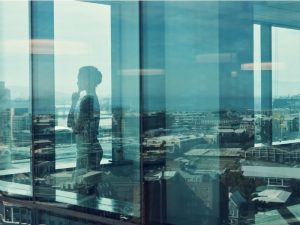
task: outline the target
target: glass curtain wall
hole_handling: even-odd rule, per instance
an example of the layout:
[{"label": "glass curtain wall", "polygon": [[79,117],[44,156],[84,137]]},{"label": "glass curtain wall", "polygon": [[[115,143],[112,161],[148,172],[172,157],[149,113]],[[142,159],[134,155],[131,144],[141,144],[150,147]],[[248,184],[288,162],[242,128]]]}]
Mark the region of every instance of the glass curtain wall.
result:
[{"label": "glass curtain wall", "polygon": [[0,1],[0,191],[2,223],[15,224],[100,224],[191,225],[298,224],[300,220],[299,161],[299,79],[298,75],[300,2],[245,1],[81,1]]},{"label": "glass curtain wall", "polygon": [[291,220],[299,222],[297,211],[299,206],[298,197],[298,127],[297,83],[298,34],[299,2],[175,2],[143,2],[141,12],[142,25],[143,113],[143,143],[144,189],[146,209],[145,218],[148,224],[263,224],[269,221],[281,224],[289,224]]}]

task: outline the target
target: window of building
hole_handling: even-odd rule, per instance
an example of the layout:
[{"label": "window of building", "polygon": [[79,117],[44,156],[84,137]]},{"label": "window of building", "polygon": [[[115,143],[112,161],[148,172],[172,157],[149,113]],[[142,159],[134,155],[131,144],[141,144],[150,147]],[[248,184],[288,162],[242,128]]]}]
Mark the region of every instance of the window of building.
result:
[{"label": "window of building", "polygon": [[32,196],[31,183],[31,148],[32,144],[31,119],[32,114],[31,109],[31,85],[30,81],[31,77],[30,72],[31,67],[30,60],[30,56],[29,3],[26,1],[0,1],[0,24],[1,28],[0,37],[0,96],[1,100],[0,109],[0,156],[1,160],[0,173],[0,189],[3,194],[11,195],[28,196]]},{"label": "window of building", "polygon": [[300,39],[300,31],[296,29],[276,27],[272,27],[272,62],[273,81],[272,85],[273,89],[272,91],[273,103],[273,128],[272,132],[273,140],[273,144],[279,145],[283,142],[299,142],[299,109],[300,105],[299,100],[299,84],[300,80],[298,74],[299,64],[298,66],[300,48],[296,44]]}]

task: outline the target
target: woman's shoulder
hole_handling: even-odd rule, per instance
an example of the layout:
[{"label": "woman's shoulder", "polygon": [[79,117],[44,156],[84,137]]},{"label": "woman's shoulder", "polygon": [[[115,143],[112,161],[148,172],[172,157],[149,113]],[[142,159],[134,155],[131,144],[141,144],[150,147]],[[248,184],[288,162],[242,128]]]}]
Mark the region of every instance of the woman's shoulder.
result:
[{"label": "woman's shoulder", "polygon": [[91,95],[86,95],[84,96],[83,96],[81,101],[83,101],[94,100],[95,96]]},{"label": "woman's shoulder", "polygon": [[94,99],[94,97],[90,95],[86,95],[82,97],[80,103],[80,105],[83,105],[93,103]]},{"label": "woman's shoulder", "polygon": [[89,95],[85,95],[81,100],[81,104],[80,102],[81,107],[87,106],[90,105],[98,105],[99,103],[97,96]]}]

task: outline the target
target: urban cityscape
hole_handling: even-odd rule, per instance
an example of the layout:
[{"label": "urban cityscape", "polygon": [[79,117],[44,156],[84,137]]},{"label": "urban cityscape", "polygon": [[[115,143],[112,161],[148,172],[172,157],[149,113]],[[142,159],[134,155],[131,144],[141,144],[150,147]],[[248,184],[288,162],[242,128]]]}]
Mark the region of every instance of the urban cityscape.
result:
[{"label": "urban cityscape", "polygon": [[68,1],[0,0],[0,225],[295,225],[300,224],[300,102],[299,75],[300,1],[134,1],[72,0]]},{"label": "urban cityscape", "polygon": [[[84,187],[80,187],[73,182],[72,171],[75,166],[76,150],[75,137],[71,129],[66,126],[66,119],[71,105],[56,105],[55,114],[38,120],[54,124],[55,146],[45,141],[34,144],[40,147],[34,150],[40,159],[39,177],[33,181],[30,166],[32,155],[32,131],[30,103],[27,99],[10,99],[10,92],[2,81],[1,86],[1,156],[0,187],[3,195],[23,197],[32,195],[30,188],[32,182],[56,190],[56,200],[66,204],[71,203],[109,211],[113,213],[117,210],[125,221],[138,216],[139,204],[139,164],[141,159],[144,170],[144,188],[153,188],[157,191],[148,197],[154,199],[149,207],[157,208],[146,217],[151,223],[162,218],[161,212],[166,202],[173,201],[168,211],[169,221],[175,219],[180,210],[176,201],[166,196],[162,197],[167,186],[170,196],[177,193],[179,199],[185,199],[186,214],[186,224],[195,224],[194,217],[188,215],[200,211],[201,224],[217,223],[234,225],[241,224],[262,224],[266,219],[275,218],[281,219],[278,224],[289,224],[297,219],[300,209],[300,198],[298,169],[300,160],[299,129],[299,116],[300,96],[291,96],[274,99],[272,113],[268,112],[248,111],[244,112],[232,111],[204,112],[144,112],[143,119],[142,153],[139,159],[139,138],[135,136],[137,128],[132,126],[134,120],[139,120],[140,114],[135,112],[120,116],[110,110],[102,111],[98,138],[104,150],[104,156],[101,164],[103,170],[83,175]],[[30,224],[30,210],[3,203],[1,218],[3,224]],[[125,208],[115,209],[101,205],[101,200],[97,205],[89,203],[90,199],[89,186],[97,182],[97,199],[110,199],[129,206]],[[121,167],[129,170],[126,172],[114,171],[106,166],[112,161],[113,153],[126,160]],[[122,138],[115,130],[115,126],[130,127],[132,134]],[[80,193],[84,196],[81,200],[71,201],[59,196],[59,191],[70,196],[74,193]],[[101,99],[101,108],[111,109],[111,99]],[[9,187],[12,183],[19,186],[19,190],[14,193]],[[40,129],[42,133],[52,136],[53,131]],[[49,160],[54,151],[54,161]]]}]

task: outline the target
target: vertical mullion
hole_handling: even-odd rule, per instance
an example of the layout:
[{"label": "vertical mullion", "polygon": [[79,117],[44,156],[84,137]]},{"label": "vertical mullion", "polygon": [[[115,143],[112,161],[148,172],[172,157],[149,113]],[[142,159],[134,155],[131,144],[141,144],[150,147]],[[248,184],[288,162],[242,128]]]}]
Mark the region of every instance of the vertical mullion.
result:
[{"label": "vertical mullion", "polygon": [[55,120],[54,83],[54,1],[31,1],[30,9],[31,11],[31,29],[30,33],[31,45],[31,65],[32,99],[32,164],[31,162],[32,176],[33,200],[41,200],[52,201],[55,197],[55,190],[42,183],[36,183],[41,181],[55,172]]},{"label": "vertical mullion", "polygon": [[[29,31],[30,37],[29,42],[30,48],[30,56],[29,60],[30,60],[29,66],[30,74],[30,80],[29,84],[30,88],[30,95],[31,103],[30,101],[31,109],[30,108],[31,116],[31,153],[30,157],[31,157],[30,165],[31,177],[32,197],[33,201],[35,201],[36,200],[35,195],[35,184],[34,179],[35,175],[34,168],[34,154],[33,145],[34,141],[33,122],[34,117],[33,114],[34,103],[33,98],[34,94],[33,87],[33,69],[32,62],[33,64],[32,53],[32,44],[31,46],[32,40],[32,1],[31,1],[27,4],[29,4],[29,19],[30,17],[29,26]],[[33,212],[32,215],[32,221],[34,220],[33,216]]]},{"label": "vertical mullion", "polygon": [[[268,70],[262,70],[261,68],[261,108],[263,115],[264,115],[268,118],[270,118],[272,114],[272,69]],[[261,64],[268,63],[272,64],[272,26],[263,24],[262,26],[261,24]],[[265,120],[263,124],[262,125],[262,142],[263,144],[272,145],[272,121],[270,120]]]}]

